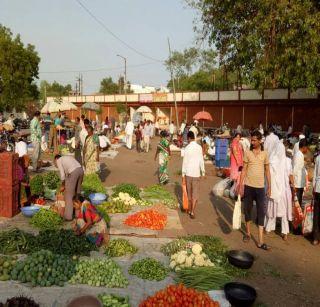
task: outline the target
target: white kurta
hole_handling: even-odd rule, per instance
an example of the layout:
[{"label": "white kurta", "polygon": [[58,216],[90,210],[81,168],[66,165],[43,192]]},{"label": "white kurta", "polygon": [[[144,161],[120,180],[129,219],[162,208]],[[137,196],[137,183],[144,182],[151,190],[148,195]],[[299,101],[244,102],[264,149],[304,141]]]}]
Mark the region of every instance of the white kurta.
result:
[{"label": "white kurta", "polygon": [[134,125],[132,121],[128,121],[126,125],[125,131],[126,135],[126,145],[128,149],[131,149],[132,147],[132,140],[134,128]]}]

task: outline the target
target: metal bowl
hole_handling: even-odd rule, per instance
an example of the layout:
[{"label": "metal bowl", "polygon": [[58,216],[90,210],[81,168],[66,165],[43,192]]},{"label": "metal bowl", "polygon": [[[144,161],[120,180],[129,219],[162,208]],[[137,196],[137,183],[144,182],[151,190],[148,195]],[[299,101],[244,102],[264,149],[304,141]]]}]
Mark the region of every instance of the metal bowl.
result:
[{"label": "metal bowl", "polygon": [[92,204],[95,205],[99,205],[105,201],[107,200],[107,195],[102,193],[93,193],[89,195],[89,198]]},{"label": "metal bowl", "polygon": [[35,214],[40,210],[40,207],[36,206],[29,206],[25,207],[22,207],[21,210],[22,214],[27,217],[31,217]]},{"label": "metal bowl", "polygon": [[235,307],[245,307],[252,306],[256,299],[257,295],[257,294],[256,290],[252,287],[246,284],[236,282],[233,282],[225,284],[224,289],[225,295],[230,304]]},{"label": "metal bowl", "polygon": [[248,252],[244,251],[236,250],[230,250],[227,255],[229,263],[237,267],[244,269],[250,269],[253,264],[254,260],[254,256]]}]

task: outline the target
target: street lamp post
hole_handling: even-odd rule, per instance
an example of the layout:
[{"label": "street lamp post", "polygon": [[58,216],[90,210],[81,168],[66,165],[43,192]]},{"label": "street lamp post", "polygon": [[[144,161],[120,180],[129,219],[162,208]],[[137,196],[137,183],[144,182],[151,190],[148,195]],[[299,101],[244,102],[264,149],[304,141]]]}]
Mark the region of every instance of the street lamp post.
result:
[{"label": "street lamp post", "polygon": [[124,75],[124,89],[125,97],[126,111],[126,115],[128,114],[127,105],[127,58],[123,56],[118,54],[117,56],[123,59],[124,61],[125,66]]}]

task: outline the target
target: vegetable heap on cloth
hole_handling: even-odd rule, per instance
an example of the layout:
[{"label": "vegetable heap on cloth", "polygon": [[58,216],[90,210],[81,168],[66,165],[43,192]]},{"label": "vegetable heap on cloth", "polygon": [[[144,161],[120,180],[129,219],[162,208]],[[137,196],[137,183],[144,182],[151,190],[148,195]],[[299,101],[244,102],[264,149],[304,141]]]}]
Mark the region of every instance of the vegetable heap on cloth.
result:
[{"label": "vegetable heap on cloth", "polygon": [[170,257],[170,268],[176,270],[174,271],[178,271],[184,268],[191,267],[204,267],[215,266],[204,252],[202,252],[202,248],[201,245],[196,243],[192,247],[185,250],[180,251],[174,254]]},{"label": "vegetable heap on cloth", "polygon": [[141,211],[129,216],[124,222],[124,224],[134,227],[146,228],[154,230],[163,230],[167,222],[167,216],[158,212],[154,210],[143,210],[145,211]]},{"label": "vegetable heap on cloth", "polygon": [[160,306],[185,306],[212,307],[216,307],[220,306],[218,302],[212,300],[207,293],[197,291],[191,288],[187,288],[180,284],[178,285],[170,285],[166,288],[157,292],[152,296],[143,301],[139,305],[139,307]]}]

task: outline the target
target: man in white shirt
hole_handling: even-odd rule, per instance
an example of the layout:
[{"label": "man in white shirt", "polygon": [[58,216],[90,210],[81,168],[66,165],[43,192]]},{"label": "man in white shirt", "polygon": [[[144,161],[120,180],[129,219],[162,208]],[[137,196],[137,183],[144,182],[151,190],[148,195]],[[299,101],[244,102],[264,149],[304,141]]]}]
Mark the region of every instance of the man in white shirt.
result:
[{"label": "man in white shirt", "polygon": [[313,183],[314,204],[313,223],[313,245],[317,245],[319,244],[320,236],[320,155],[318,155],[315,161],[315,166],[314,170]]},{"label": "man in white shirt", "polygon": [[175,126],[173,120],[169,126],[170,141],[171,142],[173,141],[173,137],[175,132]]},{"label": "man in white shirt", "polygon": [[148,152],[150,147],[150,139],[152,135],[152,127],[149,120],[147,122],[144,127],[143,132],[143,138],[145,150],[145,152]]},{"label": "man in white shirt", "polygon": [[187,187],[187,191],[189,203],[189,208],[188,212],[190,216],[193,220],[195,217],[194,211],[198,201],[200,192],[200,177],[205,175],[204,161],[202,149],[200,145],[196,143],[194,134],[191,130],[188,133],[188,140],[189,144],[185,148],[182,167],[182,175]]},{"label": "man in white shirt", "polygon": [[185,120],[183,120],[180,127],[179,133],[182,135],[184,132],[186,125]]},{"label": "man in white shirt", "polygon": [[305,167],[304,154],[306,154],[308,150],[307,143],[306,139],[302,139],[299,143],[299,150],[295,155],[293,159],[293,170],[294,180],[296,195],[298,199],[300,206],[302,206],[302,201],[304,190],[306,186],[306,180],[307,172]]},{"label": "man in white shirt", "polygon": [[292,154],[294,159],[295,154],[299,151],[299,142],[303,139],[305,139],[305,135],[301,134],[299,135],[299,139],[295,144],[293,149],[293,153]]},{"label": "man in white shirt", "polygon": [[73,217],[73,198],[79,196],[81,192],[81,187],[83,179],[84,173],[82,168],[79,162],[72,156],[66,156],[56,155],[54,158],[54,165],[59,169],[60,177],[62,182],[61,186],[60,191],[64,193],[65,204],[65,208],[63,213],[64,219],[70,221]]},{"label": "man in white shirt", "polygon": [[127,148],[131,150],[132,148],[132,140],[134,129],[134,125],[130,118],[126,125],[125,129],[126,137],[126,144]]},{"label": "man in white shirt", "polygon": [[15,145],[15,153],[18,153],[19,157],[20,158],[24,156],[25,155],[27,155],[27,143],[22,140],[24,139],[20,138],[18,142]]}]

